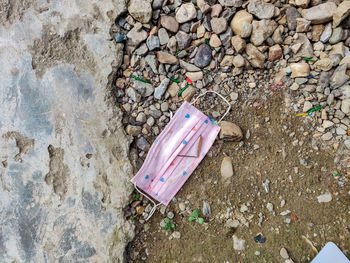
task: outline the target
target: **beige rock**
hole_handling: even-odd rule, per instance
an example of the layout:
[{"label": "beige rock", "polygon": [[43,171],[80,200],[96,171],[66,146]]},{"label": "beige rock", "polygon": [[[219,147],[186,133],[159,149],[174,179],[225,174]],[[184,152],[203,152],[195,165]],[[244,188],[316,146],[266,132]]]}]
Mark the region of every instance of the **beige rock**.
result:
[{"label": "beige rock", "polygon": [[219,18],[212,18],[211,21],[211,25],[212,31],[216,34],[221,34],[221,33],[226,31],[227,27],[227,22],[225,18],[221,17]]},{"label": "beige rock", "polygon": [[282,35],[284,31],[284,27],[281,25],[279,25],[275,30],[272,36],[273,41],[277,44],[282,44],[283,42],[283,40]]},{"label": "beige rock", "polygon": [[152,14],[152,8],[150,3],[146,0],[130,0],[128,10],[130,14],[133,18],[141,23],[145,24],[149,22],[151,20]]},{"label": "beige rock", "polygon": [[187,71],[194,72],[201,71],[199,70],[201,69],[196,66],[183,60],[180,60],[180,66],[186,70]]},{"label": "beige rock", "polygon": [[233,167],[231,158],[226,156],[226,157],[223,158],[221,165],[221,175],[224,179],[228,179],[232,177],[234,173],[233,171]]},{"label": "beige rock", "polygon": [[178,93],[180,89],[177,83],[173,82],[172,82],[168,88],[167,91],[170,95],[171,97],[175,97]]},{"label": "beige rock", "polygon": [[177,37],[173,36],[168,40],[167,48],[172,52],[176,52],[177,50],[177,43],[176,38]]},{"label": "beige rock", "polygon": [[248,56],[248,60],[253,67],[258,68],[264,68],[265,55],[258,50],[254,45],[249,43],[246,47],[246,52]]},{"label": "beige rock", "polygon": [[243,57],[244,56],[238,55],[234,57],[233,61],[233,65],[236,67],[244,67],[245,63],[245,61]]},{"label": "beige rock", "polygon": [[185,3],[187,4],[182,4],[178,10],[177,9],[176,16],[175,16],[178,23],[184,23],[196,18],[197,14],[195,7],[193,4],[194,3]]},{"label": "beige rock", "polygon": [[296,7],[297,6],[304,8],[307,8],[310,2],[310,0],[295,0]]},{"label": "beige rock", "polygon": [[174,17],[170,16],[161,16],[160,18],[160,22],[162,26],[163,27],[169,31],[175,33],[178,31],[179,25],[179,24]]},{"label": "beige rock", "polygon": [[215,48],[220,47],[222,43],[221,42],[220,38],[217,36],[219,35],[213,34],[210,38],[209,44],[213,47]]},{"label": "beige rock", "polygon": [[219,125],[221,128],[219,136],[220,139],[223,139],[229,141],[240,141],[243,137],[242,131],[241,130],[239,126],[231,122],[226,121],[222,121]]},{"label": "beige rock", "polygon": [[325,59],[321,59],[314,63],[314,70],[317,71],[329,71],[333,66],[333,61],[329,58],[323,58]]},{"label": "beige rock", "polygon": [[229,67],[233,65],[233,62],[234,56],[230,55],[225,55],[220,63],[221,68],[222,67],[229,66]]},{"label": "beige rock", "polygon": [[290,66],[292,74],[291,73],[291,78],[301,77],[305,77],[310,75],[310,69],[309,64],[305,63],[292,63]]},{"label": "beige rock", "polygon": [[346,64],[347,64],[347,67],[349,70],[350,66],[350,55],[345,56],[340,62],[339,65]]},{"label": "beige rock", "polygon": [[205,14],[210,11],[211,8],[209,4],[204,0],[197,0],[197,4],[202,13]]},{"label": "beige rock", "polygon": [[301,12],[302,17],[308,20],[313,24],[321,24],[332,20],[333,16],[333,14],[337,11],[337,7],[335,3],[330,1],[327,2],[307,9],[303,9]]},{"label": "beige rock", "polygon": [[200,25],[197,30],[197,38],[202,38],[204,35],[206,31],[204,26],[202,25]]},{"label": "beige rock", "polygon": [[296,18],[297,27],[296,28],[296,32],[300,33],[301,32],[308,32],[311,24],[311,21],[307,20],[303,18]]},{"label": "beige rock", "polygon": [[231,43],[235,50],[239,53],[240,53],[245,49],[246,45],[246,41],[239,36],[237,35],[235,36],[233,36],[231,40]]},{"label": "beige rock", "polygon": [[231,28],[236,35],[240,35],[242,30],[243,23],[251,23],[253,19],[253,16],[246,11],[244,10],[240,10],[242,11],[238,11],[234,16],[230,24]]},{"label": "beige rock", "polygon": [[280,256],[284,259],[288,259],[289,257],[287,250],[285,248],[281,248],[280,252]]},{"label": "beige rock", "polygon": [[337,8],[333,15],[333,28],[337,27],[345,18],[349,16],[350,12],[350,1],[348,0],[341,2]]},{"label": "beige rock", "polygon": [[167,64],[176,64],[178,63],[178,59],[174,56],[166,52],[160,51],[158,51],[157,54],[157,58],[160,63]]},{"label": "beige rock", "polygon": [[340,42],[332,46],[332,48],[330,52],[329,53],[329,57],[330,57],[335,54],[340,54],[343,58],[345,55],[345,50],[344,43],[342,42]]},{"label": "beige rock", "polygon": [[221,4],[216,4],[212,6],[211,7],[211,18],[218,17],[219,17],[220,13],[222,12],[222,8]]},{"label": "beige rock", "polygon": [[264,1],[260,0],[250,0],[248,5],[247,8],[248,12],[252,14],[260,19],[271,19],[274,15],[274,10],[275,12],[274,6],[272,3],[268,3]]},{"label": "beige rock", "polygon": [[325,26],[321,24],[317,25],[312,26],[312,40],[313,42],[317,42],[320,41],[320,37],[322,34],[325,28]]},{"label": "beige rock", "polygon": [[196,90],[191,86],[188,87],[188,88],[183,91],[182,96],[182,97],[185,101],[190,102],[195,94]]},{"label": "beige rock", "polygon": [[274,61],[282,57],[283,52],[281,47],[279,47],[281,46],[277,44],[275,45],[270,47],[269,49],[268,60],[270,61]]},{"label": "beige rock", "polygon": [[273,20],[268,20],[262,19],[264,20],[257,21],[253,21],[252,24],[253,27],[252,32],[250,39],[251,42],[256,46],[260,46],[268,37],[272,35],[277,27],[277,23]]},{"label": "beige rock", "polygon": [[186,73],[186,77],[188,77],[191,81],[195,81],[203,79],[203,72],[201,71],[197,71],[199,72],[188,72]]},{"label": "beige rock", "polygon": [[192,33],[197,32],[198,29],[200,25],[200,21],[196,21],[198,22],[193,23],[191,26],[190,30]]}]

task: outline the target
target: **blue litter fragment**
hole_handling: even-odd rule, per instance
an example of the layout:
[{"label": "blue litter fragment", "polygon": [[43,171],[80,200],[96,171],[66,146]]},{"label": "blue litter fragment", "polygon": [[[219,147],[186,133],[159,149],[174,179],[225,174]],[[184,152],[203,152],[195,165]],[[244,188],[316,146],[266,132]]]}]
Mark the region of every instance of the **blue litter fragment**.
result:
[{"label": "blue litter fragment", "polygon": [[265,237],[260,234],[258,234],[258,235],[254,237],[254,241],[257,243],[265,243],[266,241],[266,237]]},{"label": "blue litter fragment", "polygon": [[350,262],[345,256],[339,248],[332,242],[328,242],[325,246],[319,253],[311,262],[312,263],[350,263]]},{"label": "blue litter fragment", "polygon": [[123,42],[127,40],[127,36],[123,34],[119,33],[117,34],[116,34],[114,38],[117,43],[119,43]]},{"label": "blue litter fragment", "polygon": [[314,78],[312,75],[310,75],[306,77],[309,79]]},{"label": "blue litter fragment", "polygon": [[291,76],[291,72],[286,72],[286,76]]}]

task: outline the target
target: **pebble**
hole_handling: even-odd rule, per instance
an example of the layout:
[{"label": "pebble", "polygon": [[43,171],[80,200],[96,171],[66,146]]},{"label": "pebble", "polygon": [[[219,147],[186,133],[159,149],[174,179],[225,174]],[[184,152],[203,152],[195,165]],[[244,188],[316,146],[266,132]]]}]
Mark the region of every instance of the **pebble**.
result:
[{"label": "pebble", "polygon": [[150,35],[147,39],[146,43],[149,50],[151,51],[160,47],[160,41],[158,37],[159,36]]},{"label": "pebble", "polygon": [[169,36],[165,28],[160,28],[158,31],[158,36],[160,44],[160,45],[164,45],[168,43],[169,39]]},{"label": "pebble", "polygon": [[175,239],[180,239],[181,237],[181,233],[178,231],[174,231],[171,235],[172,238]]},{"label": "pebble", "polygon": [[233,235],[233,247],[235,250],[239,250],[240,251],[245,249],[245,240],[241,239],[240,239],[235,235]]},{"label": "pebble", "polygon": [[253,21],[253,17],[251,14],[244,10],[239,10],[234,16],[230,24],[230,26],[233,32],[237,35],[241,35],[242,28],[244,23],[249,23],[249,24]]},{"label": "pebble", "polygon": [[272,203],[268,203],[266,206],[267,210],[271,212],[273,212],[274,207]]},{"label": "pebble", "polygon": [[275,8],[273,4],[265,2],[261,0],[251,0],[248,5],[247,8],[248,12],[253,15],[260,19],[271,19],[274,15]]},{"label": "pebble", "polygon": [[327,2],[322,4],[306,9],[301,10],[302,17],[310,21],[314,24],[319,24],[327,22],[332,20],[333,16],[333,12],[334,14],[338,6],[335,3],[331,2]]},{"label": "pebble", "polygon": [[341,41],[343,34],[343,29],[340,27],[338,27],[333,29],[332,34],[328,41],[331,44],[335,44]]},{"label": "pebble", "polygon": [[209,46],[205,44],[201,44],[203,45],[200,45],[197,51],[194,61],[194,63],[197,67],[202,68],[203,68],[209,65],[212,59],[212,52]]},{"label": "pebble", "polygon": [[331,140],[333,137],[332,133],[330,132],[326,132],[328,133],[323,134],[321,137],[322,140],[327,141]]},{"label": "pebble", "polygon": [[174,217],[174,213],[170,211],[170,212],[167,213],[167,217],[170,219],[173,219]]},{"label": "pebble", "polygon": [[180,212],[181,211],[185,211],[186,210],[186,206],[184,202],[180,202],[179,205]]},{"label": "pebble", "polygon": [[224,179],[228,179],[232,177],[234,173],[233,171],[233,167],[231,158],[229,157],[224,157],[221,164],[221,175]]},{"label": "pebble", "polygon": [[284,259],[288,259],[289,257],[289,255],[286,249],[285,248],[281,248],[280,252],[280,256]]},{"label": "pebble", "polygon": [[160,63],[169,64],[176,64],[178,63],[178,59],[174,56],[166,52],[160,51],[158,51],[157,54],[157,59]]},{"label": "pebble", "polygon": [[220,34],[226,31],[227,27],[227,21],[222,17],[218,18],[213,18],[211,19],[211,23],[212,31],[216,34]]},{"label": "pebble", "polygon": [[161,99],[164,93],[165,93],[170,82],[170,79],[167,78],[166,77],[154,91],[154,97],[159,100]]},{"label": "pebble", "polygon": [[310,69],[309,64],[305,63],[291,63],[290,68],[292,73],[291,78],[301,77],[305,77],[310,75]]},{"label": "pebble", "polygon": [[128,10],[131,16],[136,20],[141,23],[146,24],[151,20],[152,14],[152,8],[150,2],[146,0],[130,0]]},{"label": "pebble", "polygon": [[332,195],[329,193],[328,193],[321,195],[317,196],[317,199],[319,203],[327,203],[331,201],[332,199]]},{"label": "pebble", "polygon": [[204,201],[203,200],[202,212],[203,216],[208,217],[211,215],[211,208],[208,202]]},{"label": "pebble", "polygon": [[160,22],[161,26],[165,28],[167,30],[171,32],[175,33],[177,32],[179,28],[179,24],[174,17],[170,16],[161,16],[160,18]]},{"label": "pebble", "polygon": [[176,13],[176,19],[178,23],[184,23],[196,18],[197,14],[195,7],[192,3],[188,3],[186,4],[182,4]]},{"label": "pebble", "polygon": [[231,122],[225,121],[223,121],[219,124],[221,129],[220,131],[219,138],[222,139],[229,141],[239,141],[243,138],[243,134],[242,131],[239,126]]}]

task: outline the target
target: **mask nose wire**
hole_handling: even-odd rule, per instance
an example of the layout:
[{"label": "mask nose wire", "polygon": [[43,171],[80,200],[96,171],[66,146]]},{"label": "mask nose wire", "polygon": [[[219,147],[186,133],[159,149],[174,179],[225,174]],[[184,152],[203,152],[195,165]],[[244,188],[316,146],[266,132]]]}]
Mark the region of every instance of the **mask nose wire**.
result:
[{"label": "mask nose wire", "polygon": [[156,203],[145,194],[140,191],[137,187],[136,183],[135,181],[134,186],[137,191],[138,192],[148,199],[153,205],[153,207],[150,212],[150,213],[146,219],[144,220],[147,221],[152,217],[152,216],[156,210],[157,208],[161,203],[156,204]]},{"label": "mask nose wire", "polygon": [[228,105],[228,107],[226,111],[223,116],[222,116],[218,122],[219,124],[229,112],[231,108],[231,104],[229,103],[227,99],[220,94],[214,91],[207,91],[203,93],[198,96],[197,97],[192,103],[191,101],[191,105],[193,105],[199,98],[204,96],[208,93],[213,93],[217,95],[225,101]]}]

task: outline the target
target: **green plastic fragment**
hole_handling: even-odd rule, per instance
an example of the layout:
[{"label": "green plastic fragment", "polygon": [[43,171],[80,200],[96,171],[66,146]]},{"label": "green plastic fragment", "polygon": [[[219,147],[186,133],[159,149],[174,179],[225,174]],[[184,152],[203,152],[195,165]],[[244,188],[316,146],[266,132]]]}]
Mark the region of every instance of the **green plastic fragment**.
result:
[{"label": "green plastic fragment", "polygon": [[179,54],[182,50],[181,48],[180,50],[179,50],[175,52],[175,56]]},{"label": "green plastic fragment", "polygon": [[176,83],[180,83],[180,80],[172,78],[171,76],[170,79],[170,80]]},{"label": "green plastic fragment", "polygon": [[309,61],[314,63],[316,61],[314,60],[306,57],[302,57],[303,60]]},{"label": "green plastic fragment", "polygon": [[339,172],[338,171],[334,171],[333,174],[334,178],[335,177],[339,175]]},{"label": "green plastic fragment", "polygon": [[185,90],[190,86],[188,85],[185,86],[185,87],[181,89],[178,93],[178,97],[180,97]]},{"label": "green plastic fragment", "polygon": [[206,37],[205,42],[211,49],[212,50],[214,50],[214,47],[211,46],[209,42],[209,39],[207,38]]},{"label": "green plastic fragment", "polygon": [[203,224],[204,223],[204,219],[202,218],[198,218],[197,221],[199,224]]},{"label": "green plastic fragment", "polygon": [[321,104],[320,106],[315,107],[311,109],[308,111],[307,112],[307,113],[311,113],[318,110],[322,109],[322,108]]},{"label": "green plastic fragment", "polygon": [[144,79],[141,78],[137,76],[133,75],[132,76],[133,80],[134,79],[142,82],[151,84],[151,81]]}]

